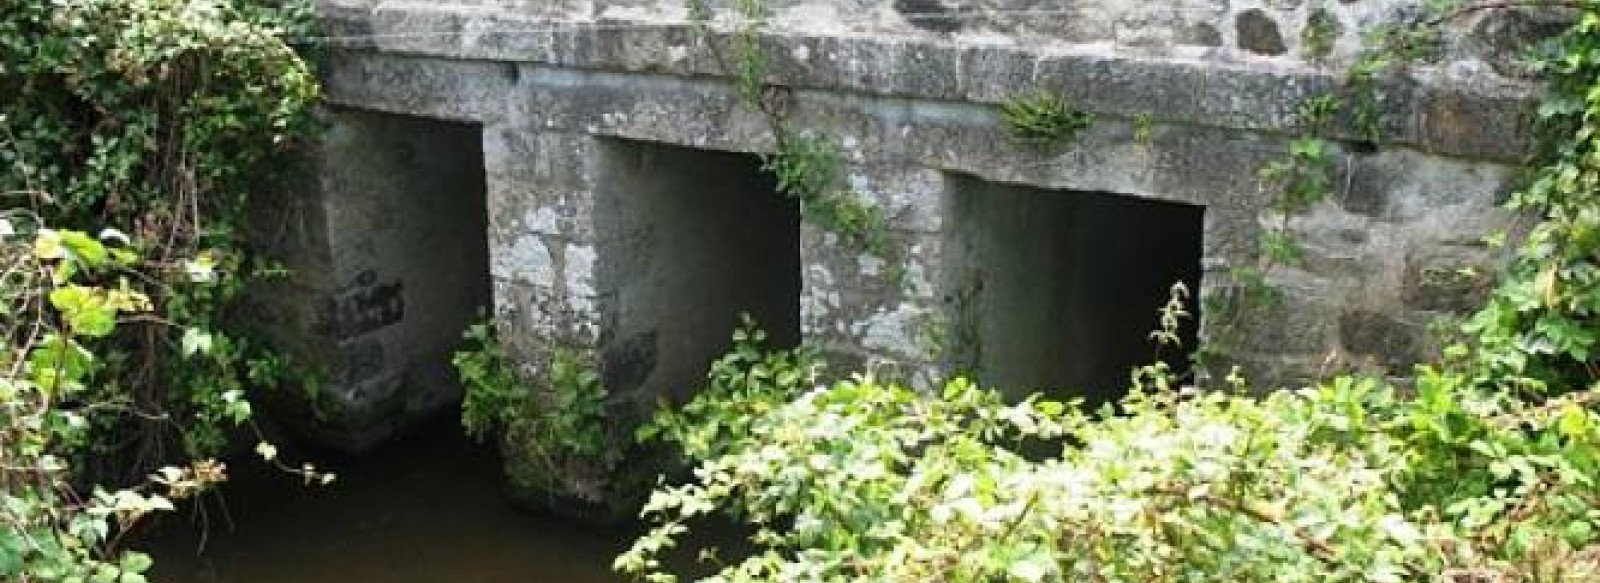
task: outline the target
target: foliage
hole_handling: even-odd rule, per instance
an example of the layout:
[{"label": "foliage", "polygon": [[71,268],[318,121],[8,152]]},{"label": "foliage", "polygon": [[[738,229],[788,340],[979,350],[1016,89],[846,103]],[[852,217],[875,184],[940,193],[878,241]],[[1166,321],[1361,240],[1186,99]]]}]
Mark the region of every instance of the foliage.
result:
[{"label": "foliage", "polygon": [[765,348],[766,334],[746,315],[741,325],[732,335],[733,346],[730,352],[713,363],[707,375],[707,383],[694,400],[678,409],[665,408],[637,431],[636,437],[643,442],[660,438],[674,443],[691,459],[701,459],[729,454],[729,446],[748,436],[755,422],[815,385],[822,370],[821,363],[809,349],[771,350]]},{"label": "foliage", "polygon": [[469,436],[481,440],[515,417],[525,396],[525,387],[504,355],[491,322],[479,322],[470,325],[462,335],[467,345],[453,354],[452,363],[463,386],[462,425]]},{"label": "foliage", "polygon": [[103,364],[82,343],[113,333],[118,316],[148,310],[149,298],[123,286],[102,286],[90,282],[98,276],[111,275],[136,264],[140,259],[126,248],[110,247],[82,232],[41,229],[33,236],[11,234],[0,241],[0,256],[4,262],[5,324],[8,337],[14,339],[0,359],[5,375],[0,381],[0,458],[4,487],[0,498],[0,576],[7,580],[55,580],[106,573],[95,580],[140,581],[149,559],[129,554],[122,565],[101,548],[111,534],[110,518],[119,512],[131,521],[146,512],[172,507],[166,498],[123,491],[121,500],[102,492],[79,504],[60,495],[70,475],[61,453],[83,442],[91,411],[77,402],[117,404],[104,394],[106,388],[92,382],[93,370]]},{"label": "foliage", "polygon": [[[1587,581],[1600,573],[1596,543],[1599,414],[1577,405],[1530,409],[1494,394],[1470,390],[1461,377],[1426,372],[1413,399],[1375,381],[1344,377],[1316,387],[1258,398],[1177,388],[1160,364],[1141,370],[1119,413],[1082,414],[1076,405],[1031,398],[1015,405],[957,378],[935,395],[863,378],[805,391],[786,402],[780,398],[798,386],[721,384],[691,405],[697,413],[675,416],[666,435],[697,463],[694,482],[658,488],[643,512],[657,525],[615,562],[619,570],[646,581],[676,581],[662,566],[661,554],[683,543],[694,518],[725,509],[754,528],[754,552],[723,563],[710,581],[850,580],[911,582],[1062,581]],[[728,359],[756,371],[761,359],[741,354]],[[1058,444],[1054,455],[1033,455],[1040,441]],[[725,368],[713,376],[739,380]]]},{"label": "foliage", "polygon": [[1037,89],[1009,99],[1001,105],[1001,119],[1009,137],[1022,144],[1034,147],[1048,147],[1072,140],[1079,132],[1089,127],[1093,119],[1092,115],[1077,109],[1062,95],[1043,89]]},{"label": "foliage", "polygon": [[857,194],[836,187],[841,181],[842,156],[836,143],[824,137],[813,134],[782,134],[776,152],[763,158],[763,168],[777,178],[779,191],[799,201],[803,214],[824,228],[871,252],[881,254],[887,249],[886,221],[880,210],[861,201]]},{"label": "foliage", "polygon": [[600,457],[608,452],[606,402],[606,392],[593,365],[573,351],[556,350],[541,371],[523,372],[508,360],[489,323],[477,323],[465,331],[467,346],[455,353],[453,362],[465,389],[462,410],[462,423],[468,434],[480,439],[499,431],[506,446],[525,450],[534,466],[515,478],[528,483],[543,483],[558,491],[572,489],[561,482],[565,477],[564,469],[574,460]]},{"label": "foliage", "polygon": [[279,271],[250,252],[243,243],[247,207],[262,194],[293,145],[308,130],[308,107],[318,91],[309,69],[283,39],[304,17],[298,4],[184,0],[18,0],[0,8],[0,125],[0,190],[26,199],[48,224],[85,229],[112,224],[149,259],[123,286],[146,297],[154,309],[89,346],[101,360],[95,378],[146,415],[100,415],[93,419],[98,436],[93,456],[79,456],[85,479],[138,477],[175,455],[204,456],[223,446],[228,428],[245,418],[247,390],[277,385],[287,373],[284,357],[271,351],[240,323],[244,293],[251,282]]},{"label": "foliage", "polygon": [[[189,497],[224,478],[222,465],[205,458],[163,467],[146,478],[140,488],[94,489],[89,495],[80,497],[68,457],[92,443],[94,418],[138,413],[114,384],[99,380],[99,370],[107,366],[106,357],[92,348],[131,318],[148,313],[154,307],[146,295],[130,287],[129,280],[140,275],[148,262],[116,232],[107,231],[98,239],[81,232],[36,227],[34,218],[19,226],[10,220],[28,216],[14,211],[0,226],[25,232],[0,236],[0,259],[5,271],[0,299],[8,348],[0,357],[0,507],[0,579],[11,581],[90,581],[140,583],[151,562],[147,555],[119,550],[117,536],[150,512],[172,510],[172,499]],[[239,420],[249,417],[248,403],[233,396],[228,414]]]},{"label": "foliage", "polygon": [[1472,351],[1476,381],[1526,392],[1559,394],[1587,389],[1600,379],[1600,366],[1596,362],[1597,343],[1600,339],[1600,135],[1600,90],[1600,7],[1587,2],[1581,20],[1556,42],[1557,49],[1537,65],[1550,79],[1545,99],[1538,111],[1544,132],[1555,136],[1549,163],[1538,170],[1530,185],[1513,196],[1511,207],[1543,218],[1526,237],[1502,285],[1483,308],[1470,319],[1466,328],[1475,340],[1471,347],[1456,347],[1456,352]]},{"label": "foliage", "polygon": [[1151,143],[1154,133],[1154,118],[1148,113],[1141,113],[1134,116],[1132,120],[1133,132],[1133,141],[1141,145],[1148,147]]},{"label": "foliage", "polygon": [[[150,558],[122,550],[119,537],[140,518],[223,479],[223,466],[209,460],[253,413],[247,391],[278,384],[287,371],[285,358],[269,350],[239,323],[248,284],[277,270],[243,245],[245,219],[305,131],[316,85],[305,63],[281,40],[306,21],[299,3],[205,0],[18,0],[0,4],[0,194],[14,201],[0,222],[0,319],[9,345],[0,358],[0,482],[0,580],[141,582]],[[256,452],[286,470],[325,482],[333,476],[279,463],[272,445],[261,442]]]},{"label": "foliage", "polygon": [[[882,255],[887,251],[888,234],[886,221],[880,210],[864,201],[859,194],[843,188],[843,156],[839,143],[827,136],[796,130],[790,122],[785,93],[768,83],[769,60],[759,34],[765,26],[768,10],[764,0],[735,0],[732,5],[736,20],[729,48],[712,45],[712,53],[722,70],[733,77],[734,88],[741,101],[765,120],[776,145],[775,151],[763,156],[763,169],[776,175],[779,192],[799,201],[803,215],[823,228],[872,253]],[[687,10],[699,34],[707,33],[714,12],[705,0],[687,0]]]}]

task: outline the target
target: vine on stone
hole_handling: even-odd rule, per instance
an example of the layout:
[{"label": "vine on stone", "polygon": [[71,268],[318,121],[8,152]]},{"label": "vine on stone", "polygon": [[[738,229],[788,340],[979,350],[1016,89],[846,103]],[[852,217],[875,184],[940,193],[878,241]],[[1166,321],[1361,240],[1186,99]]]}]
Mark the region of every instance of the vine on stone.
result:
[{"label": "vine on stone", "polygon": [[[768,9],[763,0],[736,0],[733,4],[736,19],[729,54],[711,42],[712,53],[726,73],[732,76],[736,93],[745,105],[760,114],[767,124],[775,143],[775,151],[763,155],[763,168],[779,178],[778,191],[800,202],[803,215],[825,229],[872,253],[882,255],[887,251],[888,235],[887,222],[880,209],[862,200],[862,196],[844,187],[843,149],[833,137],[794,129],[789,120],[782,89],[768,84],[769,60],[761,41],[760,34],[766,23]],[[714,14],[705,0],[687,0],[688,12],[698,31],[706,34]]]}]

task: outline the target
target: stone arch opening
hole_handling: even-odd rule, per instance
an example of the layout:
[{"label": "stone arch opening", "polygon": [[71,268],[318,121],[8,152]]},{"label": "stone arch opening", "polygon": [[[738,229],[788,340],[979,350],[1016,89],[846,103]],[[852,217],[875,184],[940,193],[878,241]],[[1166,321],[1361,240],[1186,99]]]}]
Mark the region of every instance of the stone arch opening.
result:
[{"label": "stone arch opening", "polygon": [[794,347],[800,343],[800,213],[797,201],[778,192],[775,177],[763,170],[759,156],[617,139],[600,140],[595,205],[598,252],[597,279],[602,305],[601,353],[606,387],[615,394],[631,394],[647,408],[663,397],[681,403],[703,384],[710,362],[725,353],[741,314],[748,313],[767,331],[772,347]]},{"label": "stone arch opening", "polygon": [[[1018,397],[1041,389],[1058,396],[1083,396],[1092,404],[1116,399],[1126,391],[1131,367],[1150,362],[1157,353],[1148,333],[1157,326],[1158,309],[1167,301],[1171,284],[1182,280],[1191,292],[1188,309],[1193,316],[1181,331],[1186,352],[1196,347],[1204,207],[1100,192],[1045,189],[986,181],[969,175],[947,175],[946,202],[946,242],[948,253],[944,298],[954,319],[952,367]],[[1189,369],[1187,353],[1162,355],[1180,371]]]}]

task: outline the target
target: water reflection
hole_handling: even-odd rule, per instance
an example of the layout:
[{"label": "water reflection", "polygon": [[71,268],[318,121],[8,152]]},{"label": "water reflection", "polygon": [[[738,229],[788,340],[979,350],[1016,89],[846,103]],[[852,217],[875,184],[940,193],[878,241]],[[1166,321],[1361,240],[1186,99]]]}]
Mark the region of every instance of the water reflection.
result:
[{"label": "water reflection", "polygon": [[152,580],[168,583],[581,583],[616,582],[622,579],[608,570],[611,560],[631,539],[633,528],[601,530],[556,519],[517,512],[502,499],[499,465],[492,452],[461,437],[452,420],[444,419],[404,440],[355,461],[324,458],[340,477],[329,487],[305,487],[295,478],[246,461],[232,463],[232,480],[224,492],[231,529],[215,502],[208,504],[211,529],[200,554],[201,535],[183,519],[169,518],[141,546],[157,558]]}]

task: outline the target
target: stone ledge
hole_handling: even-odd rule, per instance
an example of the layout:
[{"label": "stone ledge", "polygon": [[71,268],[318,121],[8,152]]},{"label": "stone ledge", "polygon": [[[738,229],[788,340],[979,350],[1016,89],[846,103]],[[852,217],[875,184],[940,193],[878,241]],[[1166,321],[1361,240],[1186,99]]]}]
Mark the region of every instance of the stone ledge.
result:
[{"label": "stone ledge", "polygon": [[[1091,112],[1120,117],[1148,114],[1159,121],[1286,134],[1297,132],[1292,111],[1303,99],[1340,89],[1342,79],[1335,72],[1283,63],[1179,57],[1148,57],[1119,54],[1102,44],[1029,49],[1003,45],[967,45],[922,38],[874,38],[774,32],[761,37],[770,59],[771,82],[781,86],[926,100],[996,104],[1031,86],[1059,89]],[[712,46],[727,46],[733,34],[719,30],[699,39],[690,25],[608,21],[586,22],[528,20],[494,10],[417,6],[362,9],[323,5],[324,42],[343,50],[468,60],[534,63],[567,68],[696,77],[726,78]],[[1534,87],[1486,75],[1465,79],[1427,69],[1386,82],[1380,87],[1381,123],[1385,140],[1441,155],[1505,161],[1520,160],[1531,142],[1527,121],[1534,99]],[[1360,139],[1347,122],[1342,137]]]}]

